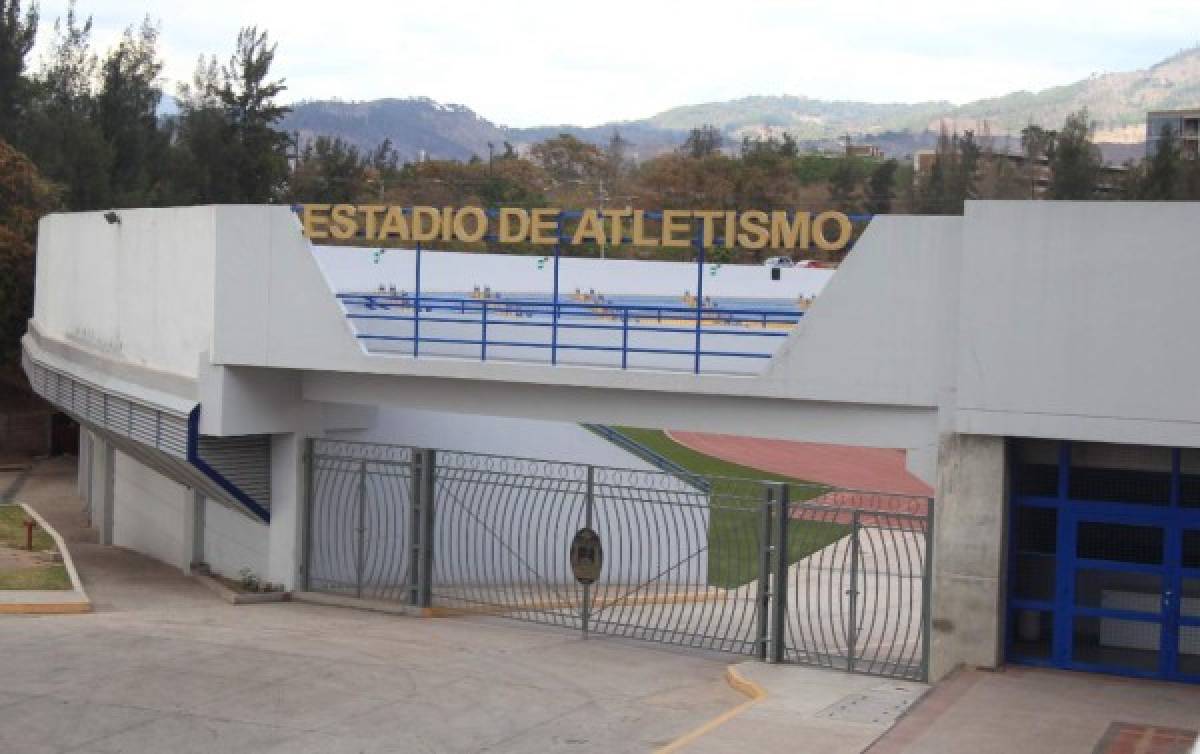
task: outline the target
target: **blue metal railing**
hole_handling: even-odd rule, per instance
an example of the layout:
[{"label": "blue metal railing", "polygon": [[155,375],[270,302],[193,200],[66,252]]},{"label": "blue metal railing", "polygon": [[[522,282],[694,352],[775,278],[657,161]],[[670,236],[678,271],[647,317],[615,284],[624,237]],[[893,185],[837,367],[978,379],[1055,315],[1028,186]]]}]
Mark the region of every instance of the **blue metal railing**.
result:
[{"label": "blue metal railing", "polygon": [[584,423],[584,428],[638,457],[665,472],[673,475],[690,485],[707,493],[711,491],[711,483],[707,478],[691,471],[612,427],[605,425]]},{"label": "blue metal railing", "polygon": [[[781,338],[789,336],[788,329],[773,330],[769,327],[795,325],[804,312],[762,308],[613,303],[604,301],[584,302],[516,298],[478,299],[461,297],[399,294],[347,293],[337,294],[351,321],[412,323],[411,334],[357,332],[356,336],[363,341],[390,341],[411,343],[415,357],[422,342],[478,347],[480,360],[487,360],[489,347],[550,349],[552,363],[557,363],[557,351],[568,350],[621,353],[621,368],[628,368],[630,354],[651,354],[692,357],[694,372],[700,372],[701,356],[770,359],[772,352],[703,348],[703,336],[727,336],[757,338]],[[630,345],[630,336],[645,333],[695,335],[693,348],[673,348]],[[559,331],[620,332],[620,345],[562,342]],[[419,329],[421,322],[479,326],[479,337],[448,337],[425,334]],[[551,331],[549,342],[495,337],[495,326],[543,329]]]}]

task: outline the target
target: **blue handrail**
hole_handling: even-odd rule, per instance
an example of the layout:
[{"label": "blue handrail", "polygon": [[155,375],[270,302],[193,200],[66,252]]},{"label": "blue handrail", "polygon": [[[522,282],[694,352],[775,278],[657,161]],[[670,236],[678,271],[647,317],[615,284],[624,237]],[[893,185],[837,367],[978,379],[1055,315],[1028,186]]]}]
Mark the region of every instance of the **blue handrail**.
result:
[{"label": "blue handrail", "polygon": [[671,474],[706,493],[711,492],[711,482],[703,476],[695,473],[619,431],[607,425],[585,423],[581,425],[586,429],[629,452],[663,471]]},{"label": "blue handrail", "polygon": [[[478,346],[480,360],[487,361],[490,347],[549,349],[554,364],[560,351],[609,352],[621,354],[620,368],[628,368],[630,354],[650,354],[691,357],[697,373],[701,357],[709,356],[768,360],[773,354],[759,351],[703,348],[703,335],[763,338],[783,338],[791,334],[786,330],[768,330],[770,325],[795,325],[804,312],[765,308],[628,304],[604,302],[551,301],[520,298],[470,298],[449,296],[370,293],[343,293],[336,296],[345,306],[347,320],[411,323],[412,334],[356,332],[356,337],[363,341],[411,343],[414,357],[421,343]],[[693,348],[648,347],[630,344],[630,333],[696,334]],[[620,332],[620,345],[607,345],[561,342],[558,331]],[[417,329],[424,322],[479,326],[479,337],[450,337],[429,335]],[[551,329],[549,342],[494,337],[496,326]]]}]

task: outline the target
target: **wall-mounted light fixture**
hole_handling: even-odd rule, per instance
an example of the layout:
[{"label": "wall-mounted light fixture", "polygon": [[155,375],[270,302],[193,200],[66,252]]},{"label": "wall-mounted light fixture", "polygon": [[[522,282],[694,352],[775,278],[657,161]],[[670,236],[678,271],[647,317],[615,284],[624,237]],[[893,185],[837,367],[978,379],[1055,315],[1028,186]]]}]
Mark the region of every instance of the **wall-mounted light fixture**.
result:
[{"label": "wall-mounted light fixture", "polygon": [[103,216],[108,223],[117,225],[121,224],[121,219],[119,215],[114,211],[107,211]]}]

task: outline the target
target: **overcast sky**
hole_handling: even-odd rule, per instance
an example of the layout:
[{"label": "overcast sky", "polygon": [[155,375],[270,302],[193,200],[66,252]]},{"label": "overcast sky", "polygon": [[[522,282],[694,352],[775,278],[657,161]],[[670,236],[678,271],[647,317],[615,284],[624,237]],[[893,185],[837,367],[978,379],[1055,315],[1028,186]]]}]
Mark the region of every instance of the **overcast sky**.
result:
[{"label": "overcast sky", "polygon": [[[753,95],[787,94],[881,102],[944,99],[955,102],[1066,83],[1095,73],[1143,67],[1200,41],[1200,1],[1012,0],[979,3],[968,0],[867,1],[745,0],[626,1],[519,0],[511,2],[372,0],[79,0],[80,13],[94,15],[97,47],[107,50],[125,27],[147,15],[161,23],[168,92],[178,79],[189,79],[198,55],[211,52],[226,60],[239,26],[258,24],[278,43],[276,72],[288,81],[287,99],[429,96],[438,101],[466,104],[491,121],[515,126],[567,123],[582,125],[644,117],[674,106]],[[67,0],[42,0],[42,45],[49,41],[54,18],[64,14]]]}]

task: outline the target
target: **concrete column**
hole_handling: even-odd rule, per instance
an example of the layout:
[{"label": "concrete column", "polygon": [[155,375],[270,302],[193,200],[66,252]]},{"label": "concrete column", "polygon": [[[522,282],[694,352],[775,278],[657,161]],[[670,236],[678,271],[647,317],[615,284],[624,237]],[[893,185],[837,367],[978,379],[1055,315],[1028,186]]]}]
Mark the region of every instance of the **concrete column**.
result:
[{"label": "concrete column", "polygon": [[936,681],[961,664],[974,667],[996,668],[1003,660],[1003,627],[1006,549],[1005,512],[1007,498],[1005,446],[1004,437],[947,434],[940,437],[934,531],[931,664],[930,679]]},{"label": "concrete column", "polygon": [[938,446],[932,443],[928,445],[906,449],[905,457],[906,469],[912,474],[931,486],[936,486],[938,458]]},{"label": "concrete column", "polygon": [[268,580],[291,590],[296,588],[303,559],[301,540],[303,532],[304,490],[303,476],[305,439],[295,433],[272,435],[271,450],[271,519],[269,529],[269,543]]},{"label": "concrete column", "polygon": [[180,538],[180,554],[177,564],[184,573],[190,573],[193,564],[203,561],[204,513],[205,500],[203,495],[189,488],[185,488],[184,492],[185,496],[181,518],[182,530]]},{"label": "concrete column", "polygon": [[103,545],[112,545],[114,540],[115,482],[115,451],[111,444],[94,434],[90,443],[92,458],[91,485],[91,512],[93,526],[99,530],[99,543]]},{"label": "concrete column", "polygon": [[198,492],[194,492],[193,512],[194,516],[191,560],[192,564],[206,562],[205,548],[206,530],[207,498]]},{"label": "concrete column", "polygon": [[81,427],[79,441],[79,450],[77,458],[77,493],[84,501],[84,511],[88,509],[90,503],[88,491],[89,477],[91,469],[89,439],[90,433]]}]

